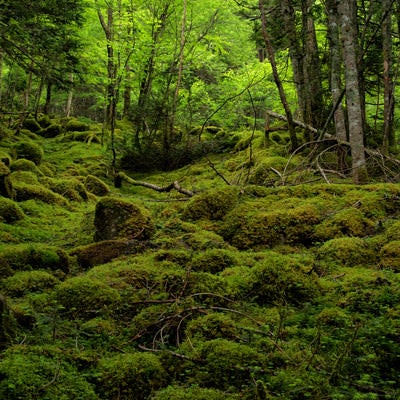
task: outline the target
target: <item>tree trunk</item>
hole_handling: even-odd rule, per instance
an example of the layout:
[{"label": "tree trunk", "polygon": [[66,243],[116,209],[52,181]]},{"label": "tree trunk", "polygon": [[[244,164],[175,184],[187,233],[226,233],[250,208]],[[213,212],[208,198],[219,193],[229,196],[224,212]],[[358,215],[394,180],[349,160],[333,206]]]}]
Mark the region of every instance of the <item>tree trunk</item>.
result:
[{"label": "tree trunk", "polygon": [[343,57],[345,70],[346,88],[346,99],[348,115],[349,137],[352,159],[352,174],[354,183],[358,184],[367,182],[368,177],[365,160],[362,99],[361,99],[359,83],[359,72],[357,60],[357,39],[355,27],[353,25],[353,7],[356,7],[356,0],[338,2],[338,9],[341,31]]},{"label": "tree trunk", "polygon": [[266,27],[267,22],[266,19],[266,15],[263,0],[259,0],[259,7],[261,18],[261,23],[262,33],[266,48],[269,60],[273,73],[274,80],[279,92],[281,102],[284,109],[288,124],[288,128],[291,142],[291,150],[294,151],[298,146],[298,142],[295,131],[293,121],[293,116],[288,103],[281,80],[278,73],[277,65],[275,60],[275,56],[271,41],[268,34]]},{"label": "tree trunk", "polygon": [[65,112],[66,117],[70,117],[72,109],[73,93],[73,88],[74,76],[72,72],[70,75],[70,82],[71,86],[68,95],[67,102]]},{"label": "tree trunk", "polygon": [[383,151],[386,152],[394,145],[394,105],[395,101],[394,94],[393,73],[392,40],[392,10],[393,0],[382,0],[383,21],[382,26],[383,63],[384,98],[384,128],[383,147]]}]

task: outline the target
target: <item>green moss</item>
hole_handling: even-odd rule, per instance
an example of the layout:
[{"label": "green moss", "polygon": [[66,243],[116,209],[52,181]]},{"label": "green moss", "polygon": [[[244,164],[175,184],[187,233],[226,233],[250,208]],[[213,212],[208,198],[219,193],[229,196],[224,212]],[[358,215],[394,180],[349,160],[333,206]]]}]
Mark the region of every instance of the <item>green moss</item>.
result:
[{"label": "green moss", "polygon": [[59,270],[66,272],[69,270],[69,259],[66,253],[61,249],[43,244],[19,244],[17,245],[10,245],[2,248],[0,254],[0,262],[5,263],[15,270],[31,270],[42,269],[54,271]]},{"label": "green moss", "polygon": [[43,150],[41,146],[35,142],[31,141],[20,141],[14,145],[13,150],[17,159],[22,158],[29,160],[33,162],[37,165],[40,165],[43,157]]},{"label": "green moss", "polygon": [[12,172],[10,175],[10,179],[12,183],[16,185],[21,184],[29,184],[34,185],[39,184],[39,180],[37,174],[34,172],[26,170],[19,170]]},{"label": "green moss", "polygon": [[41,181],[46,187],[52,191],[61,195],[67,199],[73,201],[88,201],[88,195],[83,184],[77,179],[72,178],[66,179],[60,179],[47,177],[41,180]]},{"label": "green moss", "polygon": [[376,260],[375,250],[369,246],[367,241],[361,238],[355,237],[343,237],[332,239],[324,243],[318,250],[318,255],[319,259],[325,262],[351,267],[363,265],[368,265],[373,264]]},{"label": "green moss", "polygon": [[383,246],[380,252],[380,264],[385,268],[393,270],[400,273],[400,240],[396,240],[388,243]]},{"label": "green moss", "polygon": [[23,122],[23,128],[35,133],[39,131],[40,131],[41,127],[39,123],[33,118],[26,118]]},{"label": "green moss", "polygon": [[58,282],[58,281],[53,275],[48,272],[39,270],[33,271],[20,271],[15,273],[14,275],[2,280],[1,282],[1,286],[6,294],[10,296],[17,297],[22,296],[28,293],[35,292],[40,292],[54,287]]},{"label": "green moss", "polygon": [[375,223],[364,215],[361,211],[355,208],[346,208],[335,213],[331,216],[327,218],[315,228],[314,236],[316,241],[324,241],[335,238],[346,236],[351,236],[364,237],[372,234],[375,227]]},{"label": "green moss", "polygon": [[10,170],[8,166],[2,161],[0,161],[0,176],[5,176],[9,174],[10,172]]},{"label": "green moss", "polygon": [[39,131],[37,133],[41,136],[47,138],[53,138],[61,134],[62,132],[62,126],[58,124],[54,123],[45,127]]},{"label": "green moss", "polygon": [[220,220],[238,203],[239,188],[228,187],[223,189],[212,189],[193,197],[188,204],[183,213],[183,217],[187,219],[197,220],[203,218],[213,220]]},{"label": "green moss", "polygon": [[21,158],[11,163],[10,168],[11,172],[20,171],[28,171],[34,173],[39,176],[43,174],[40,170],[33,161],[28,160],[23,158]]},{"label": "green moss", "polygon": [[57,286],[56,286],[52,294],[54,298],[63,308],[63,312],[72,318],[79,318],[89,319],[102,313],[105,313],[120,301],[120,296],[118,291],[97,280],[82,276],[79,276],[68,279]]},{"label": "green moss", "polygon": [[204,252],[199,253],[193,260],[190,265],[192,270],[197,271],[202,271],[206,272],[215,273],[222,271],[226,268],[234,266],[236,264],[236,260],[233,252],[229,250],[223,249],[209,249]]},{"label": "green moss", "polygon": [[240,400],[240,396],[238,393],[237,395],[224,392],[217,389],[202,388],[196,385],[188,387],[183,387],[174,385],[158,391],[150,398],[153,400],[216,400]]},{"label": "green moss", "polygon": [[32,199],[39,200],[49,204],[67,205],[68,203],[66,199],[62,196],[48,189],[41,185],[35,184],[21,183],[17,183],[12,186],[15,191],[15,199],[18,201],[24,201]]},{"label": "green moss", "polygon": [[287,158],[281,157],[275,156],[277,157],[269,157],[264,159],[260,162],[253,168],[249,177],[248,183],[252,184],[261,185],[265,185],[270,186],[274,184],[274,182],[282,180],[277,173],[272,170],[274,169],[282,173],[287,163]]},{"label": "green moss", "polygon": [[160,361],[156,355],[151,353],[127,353],[125,354],[120,354],[100,360],[98,369],[100,374],[99,381],[99,390],[101,398],[108,399],[120,398],[125,399],[146,400],[156,390],[164,386],[167,379],[166,373]]},{"label": "green moss", "polygon": [[85,180],[84,184],[87,191],[97,196],[105,196],[109,194],[110,190],[107,184],[105,183],[100,179],[95,176],[91,175],[88,175]]},{"label": "green moss", "polygon": [[88,124],[81,122],[75,119],[69,119],[71,120],[67,121],[65,127],[66,131],[71,132],[81,132],[88,131],[90,128]]},{"label": "green moss", "polygon": [[109,197],[104,197],[96,205],[94,225],[96,230],[95,235],[95,241],[123,238],[143,240],[148,239],[154,234],[155,229],[154,224],[149,212],[145,209],[137,204],[125,201],[120,199]]},{"label": "green moss", "polygon": [[0,221],[3,221],[7,223],[12,223],[20,220],[24,218],[24,214],[21,208],[13,201],[9,199],[2,197],[0,197]]}]

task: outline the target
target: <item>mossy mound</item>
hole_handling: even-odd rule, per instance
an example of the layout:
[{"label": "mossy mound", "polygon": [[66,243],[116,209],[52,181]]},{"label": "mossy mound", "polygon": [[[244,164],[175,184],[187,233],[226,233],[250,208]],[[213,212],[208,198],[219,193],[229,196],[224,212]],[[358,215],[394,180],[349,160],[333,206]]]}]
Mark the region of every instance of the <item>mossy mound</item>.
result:
[{"label": "mossy mound", "polygon": [[384,268],[393,270],[396,272],[400,272],[400,240],[395,240],[384,245],[380,252],[380,263]]},{"label": "mossy mound", "polygon": [[89,268],[98,265],[104,264],[116,258],[123,256],[141,253],[147,249],[153,247],[151,243],[135,240],[106,240],[73,249],[70,254],[77,257],[77,260],[80,266],[84,268]]},{"label": "mossy mound", "polygon": [[23,158],[34,162],[37,166],[41,164],[43,156],[43,150],[41,146],[35,142],[31,141],[18,141],[13,147],[14,154],[17,159]]},{"label": "mossy mound", "polygon": [[14,275],[4,279],[0,281],[0,286],[3,290],[8,296],[19,297],[24,295],[28,293],[37,292],[41,292],[52,288],[58,283],[58,279],[48,272],[40,270],[33,271],[17,271]]},{"label": "mossy mound", "polygon": [[310,245],[313,240],[315,226],[322,220],[321,210],[313,204],[304,204],[293,208],[270,211],[249,212],[245,207],[232,211],[225,220],[220,232],[221,235],[234,246],[240,249],[248,249],[258,246],[270,248],[280,244],[301,245]]},{"label": "mossy mound", "polygon": [[279,176],[274,170],[279,172],[283,171],[287,163],[287,158],[277,156],[275,157],[269,157],[256,164],[256,165],[252,170],[249,179],[248,183],[258,185],[272,186],[275,182],[281,180]]},{"label": "mossy mound", "polygon": [[58,124],[54,123],[51,124],[45,127],[36,133],[45,138],[53,138],[61,134],[62,132],[62,126]]},{"label": "mossy mound", "polygon": [[222,189],[212,189],[193,197],[184,210],[183,217],[187,219],[197,220],[201,219],[220,220],[238,203],[239,188],[230,187]]},{"label": "mossy mound", "polygon": [[327,218],[315,228],[314,237],[316,241],[326,241],[335,238],[346,236],[364,237],[372,234],[375,227],[375,223],[364,215],[358,208],[346,208],[335,213],[331,216]]},{"label": "mossy mound", "polygon": [[232,251],[224,249],[209,249],[204,252],[202,252],[196,256],[193,260],[190,265],[192,270],[197,271],[202,271],[212,273],[217,273],[222,271],[226,268],[231,267],[235,265],[237,261],[236,260],[235,255]]},{"label": "mossy mound", "polygon": [[78,131],[79,132],[69,132],[64,135],[62,139],[63,142],[69,142],[73,141],[89,143],[101,143],[101,141],[99,137],[97,132],[83,131],[82,132]]},{"label": "mossy mound", "polygon": [[32,172],[39,176],[43,174],[42,173],[35,163],[33,161],[22,158],[21,158],[12,162],[10,166],[10,170],[13,172],[18,171],[27,171]]},{"label": "mossy mound", "polygon": [[85,189],[84,185],[77,179],[72,178],[66,179],[62,179],[52,178],[47,177],[41,180],[40,182],[53,192],[63,196],[67,199],[73,201],[88,201],[88,194]]},{"label": "mossy mound", "polygon": [[0,196],[0,221],[3,221],[7,223],[12,223],[20,220],[24,218],[24,213],[17,203],[11,200]]},{"label": "mossy mound", "polygon": [[55,271],[60,270],[64,272],[69,272],[69,258],[65,251],[59,248],[41,244],[19,244],[17,245],[10,245],[1,249],[0,256],[0,263],[7,265],[15,271],[24,270],[44,270]]},{"label": "mossy mound", "polygon": [[170,399],[179,400],[240,400],[240,395],[231,394],[217,389],[203,388],[196,386],[185,387],[173,385],[166,388],[158,391],[152,396],[152,400],[172,400]]},{"label": "mossy mound", "polygon": [[10,174],[10,170],[9,168],[4,162],[0,161],[0,196],[8,197],[9,198],[13,198],[14,194],[12,186],[12,182],[9,176]]},{"label": "mossy mound", "polygon": [[87,191],[97,196],[105,196],[109,194],[110,190],[107,184],[104,182],[99,178],[93,175],[88,175],[85,180],[84,184]]},{"label": "mossy mound", "polygon": [[151,238],[155,231],[154,223],[148,211],[139,205],[119,199],[110,197],[104,197],[96,204],[94,225],[96,230],[94,237],[95,241],[109,240],[125,238],[130,239],[145,240]]},{"label": "mossy mound", "polygon": [[23,122],[22,128],[23,126],[23,128],[35,133],[39,132],[41,130],[41,126],[37,120],[33,118],[26,118]]},{"label": "mossy mound", "polygon": [[152,393],[166,384],[167,380],[167,374],[163,367],[159,358],[153,353],[125,353],[102,359],[99,363],[99,385],[98,387],[101,398],[106,399],[126,399],[145,400],[149,399]]},{"label": "mossy mound", "polygon": [[326,242],[318,249],[317,253],[320,260],[325,262],[329,265],[340,265],[350,267],[368,265],[373,264],[376,260],[375,250],[367,244],[369,243],[364,239],[357,237],[342,237],[333,239]]},{"label": "mossy mound", "polygon": [[79,121],[75,119],[71,119],[67,121],[65,125],[65,128],[67,132],[81,132],[88,131],[90,128],[91,127],[87,124],[83,122]]},{"label": "mossy mound", "polygon": [[55,287],[52,295],[59,305],[63,306],[63,313],[73,318],[78,318],[90,319],[103,313],[110,309],[120,301],[120,297],[119,292],[100,281],[83,276],[78,276],[66,280]]},{"label": "mossy mound", "polygon": [[15,200],[20,202],[32,199],[39,200],[49,204],[67,205],[68,203],[66,199],[62,196],[43,186],[39,184],[31,184],[18,182],[12,185],[15,192]]}]

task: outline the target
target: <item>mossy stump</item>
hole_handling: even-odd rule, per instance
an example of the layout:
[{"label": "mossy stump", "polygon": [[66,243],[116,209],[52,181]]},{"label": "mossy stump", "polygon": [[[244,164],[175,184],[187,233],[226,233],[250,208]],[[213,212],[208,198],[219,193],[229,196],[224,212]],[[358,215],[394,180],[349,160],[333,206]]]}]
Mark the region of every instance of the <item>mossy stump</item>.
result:
[{"label": "mossy stump", "polygon": [[95,229],[94,239],[96,242],[106,240],[120,239],[127,238],[125,239],[147,240],[153,236],[155,229],[154,224],[150,215],[145,209],[136,204],[110,197],[104,197],[98,202],[96,206],[94,223]]}]

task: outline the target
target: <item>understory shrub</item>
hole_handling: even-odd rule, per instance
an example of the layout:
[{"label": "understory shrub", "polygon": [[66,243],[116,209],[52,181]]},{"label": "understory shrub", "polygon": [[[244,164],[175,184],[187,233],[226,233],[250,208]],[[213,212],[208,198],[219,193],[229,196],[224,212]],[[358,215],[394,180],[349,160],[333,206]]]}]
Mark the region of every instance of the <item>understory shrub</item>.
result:
[{"label": "understory shrub", "polygon": [[149,353],[125,353],[100,360],[98,367],[99,375],[99,384],[97,388],[101,398],[106,399],[142,400],[146,400],[157,390],[165,385],[167,380],[167,375],[160,361],[155,354]]}]

